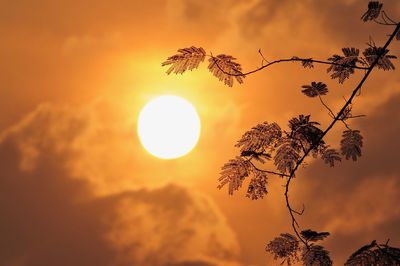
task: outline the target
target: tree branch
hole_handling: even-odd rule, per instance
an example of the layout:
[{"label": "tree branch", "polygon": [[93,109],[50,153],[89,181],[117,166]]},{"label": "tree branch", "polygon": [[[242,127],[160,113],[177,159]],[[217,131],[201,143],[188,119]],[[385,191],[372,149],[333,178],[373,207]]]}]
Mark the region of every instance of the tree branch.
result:
[{"label": "tree branch", "polygon": [[[318,141],[315,142],[315,144],[310,146],[310,147],[298,161],[292,171],[291,171],[285,186],[285,195],[286,203],[290,216],[292,220],[292,227],[297,237],[308,247],[307,243],[301,236],[298,231],[297,227],[299,227],[294,214],[296,214],[291,207],[288,194],[291,181],[299,167],[312,150],[318,146],[325,136],[334,126],[340,119],[340,118],[345,111],[347,107],[351,104],[353,99],[361,88],[377,64],[380,59],[384,54],[382,53],[378,55],[365,74],[359,83],[353,91],[350,97],[343,106],[337,115],[330,124],[325,130],[320,137]],[[389,46],[396,34],[400,29],[400,23],[398,23],[395,29],[386,42],[382,49],[383,52],[387,50],[385,49]]]},{"label": "tree branch", "polygon": [[207,56],[211,57],[214,61],[214,62],[219,69],[221,71],[225,74],[232,76],[243,76],[243,77],[257,72],[262,70],[270,66],[278,63],[289,62],[294,62],[301,61],[299,62],[308,61],[314,63],[329,65],[333,65],[347,67],[355,69],[366,70],[370,69],[367,67],[351,66],[347,64],[341,64],[333,62],[318,60],[316,60],[308,58],[295,58],[281,59],[269,62],[267,64],[255,69],[245,73],[229,73],[220,67],[217,61],[213,55],[212,54]]},{"label": "tree branch", "polygon": [[254,165],[254,164],[251,160],[251,158],[249,161],[252,166],[257,170],[261,172],[269,173],[272,174],[277,175],[283,177],[289,177],[289,175],[282,173],[272,171],[268,170],[261,169]]}]

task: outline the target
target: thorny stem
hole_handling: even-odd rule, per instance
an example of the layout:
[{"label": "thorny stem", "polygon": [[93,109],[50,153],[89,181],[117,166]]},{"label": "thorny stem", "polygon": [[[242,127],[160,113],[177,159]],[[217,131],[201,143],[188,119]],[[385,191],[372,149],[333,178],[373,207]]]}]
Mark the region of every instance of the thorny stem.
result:
[{"label": "thorny stem", "polygon": [[[374,61],[370,66],[361,80],[357,86],[353,91],[350,97],[343,106],[337,115],[336,115],[331,123],[325,130],[320,137],[318,141],[316,141],[314,145],[311,146],[297,162],[295,166],[290,173],[285,186],[285,193],[286,205],[292,220],[292,227],[296,235],[304,244],[308,248],[309,246],[307,242],[302,238],[298,231],[298,224],[294,215],[298,213],[292,209],[290,202],[288,193],[291,181],[295,175],[298,168],[313,149],[316,148],[325,136],[333,127],[340,119],[340,118],[346,109],[352,102],[353,99],[357,94],[382,56],[385,54],[383,53],[377,55],[377,57]],[[396,34],[400,29],[400,23],[398,23],[395,29],[388,39],[383,47],[382,51],[385,51],[392,41]]]}]

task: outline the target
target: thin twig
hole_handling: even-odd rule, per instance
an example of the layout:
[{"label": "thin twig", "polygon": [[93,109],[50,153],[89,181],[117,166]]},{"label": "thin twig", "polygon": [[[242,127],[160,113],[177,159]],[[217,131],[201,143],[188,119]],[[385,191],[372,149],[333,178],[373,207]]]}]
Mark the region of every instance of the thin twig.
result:
[{"label": "thin twig", "polygon": [[264,64],[264,60],[266,63],[270,63],[264,56],[260,48],[258,51],[258,52],[261,56],[262,57],[262,61],[261,66],[265,65]]},{"label": "thin twig", "polygon": [[398,24],[389,23],[385,21],[385,20],[384,18],[384,22],[381,22],[376,19],[374,19],[374,22],[381,25],[388,26],[395,26]]},{"label": "thin twig", "polygon": [[391,22],[395,25],[397,25],[398,22],[396,22],[389,17],[384,10],[382,10],[382,14]]},{"label": "thin twig", "polygon": [[343,120],[340,120],[348,130],[352,130],[351,129],[347,123],[342,119]]},{"label": "thin twig", "polygon": [[254,165],[254,163],[250,160],[252,159],[248,160],[253,167],[257,170],[261,172],[263,172],[272,174],[277,175],[283,177],[289,177],[289,175],[282,173],[272,171],[268,170],[261,169]]},{"label": "thin twig", "polygon": [[355,118],[366,117],[366,115],[353,115],[347,118],[345,119],[351,119]]},{"label": "thin twig", "polygon": [[326,105],[324,101],[323,101],[321,96],[319,95],[318,94],[319,99],[322,104],[328,111],[332,118],[336,117],[335,116],[335,115],[331,109],[330,110],[329,106],[327,106],[327,103]]}]

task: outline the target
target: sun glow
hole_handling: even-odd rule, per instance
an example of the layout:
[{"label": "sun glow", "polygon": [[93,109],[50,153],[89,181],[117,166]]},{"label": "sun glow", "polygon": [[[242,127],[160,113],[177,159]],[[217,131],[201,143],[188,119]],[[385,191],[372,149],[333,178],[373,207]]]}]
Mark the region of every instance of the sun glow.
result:
[{"label": "sun glow", "polygon": [[138,126],[138,133],[141,143],[147,151],[158,158],[167,159],[171,159],[180,157],[190,152],[197,143],[200,133],[200,119],[195,109],[192,104],[180,97],[168,95],[158,97],[148,103],[141,111],[139,115]]}]

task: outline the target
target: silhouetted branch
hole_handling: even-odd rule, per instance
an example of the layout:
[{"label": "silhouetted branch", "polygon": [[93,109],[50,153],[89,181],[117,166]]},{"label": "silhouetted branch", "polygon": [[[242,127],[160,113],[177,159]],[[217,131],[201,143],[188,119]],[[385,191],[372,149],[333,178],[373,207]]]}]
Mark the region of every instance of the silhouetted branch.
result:
[{"label": "silhouetted branch", "polygon": [[[242,72],[242,67],[233,56],[222,54],[215,56],[206,54],[202,47],[191,47],[178,50],[178,54],[168,58],[162,65],[172,65],[166,73],[180,73],[197,68],[199,64],[205,57],[209,57],[209,64],[208,68],[212,74],[232,88],[234,80],[241,84],[245,77],[278,63],[289,62],[300,62],[304,68],[314,68],[313,63],[329,65],[327,71],[332,79],[336,79],[342,83],[355,73],[356,69],[363,70],[364,74],[348,99],[344,99],[344,103],[337,114],[325,103],[321,96],[328,94],[328,88],[325,83],[313,81],[309,84],[302,86],[302,93],[311,98],[318,96],[319,100],[333,119],[324,131],[319,128],[320,124],[310,119],[310,115],[302,114],[289,120],[289,131],[282,130],[277,123],[262,122],[245,133],[235,146],[240,148],[241,154],[234,159],[229,160],[222,168],[218,189],[227,185],[229,194],[239,189],[246,178],[251,178],[246,196],[253,200],[263,198],[267,193],[267,174],[272,174],[287,178],[285,184],[285,201],[295,236],[290,234],[282,234],[269,243],[266,250],[274,254],[275,259],[280,258],[290,266],[292,262],[299,261],[299,252],[305,265],[332,265],[332,261],[329,256],[329,252],[321,246],[311,242],[321,240],[330,234],[327,232],[317,232],[310,229],[302,231],[295,215],[303,215],[305,208],[304,203],[301,211],[293,208],[289,199],[290,184],[300,166],[306,166],[305,160],[310,154],[314,157],[320,156],[325,163],[332,167],[344,157],[347,160],[351,159],[355,162],[361,155],[363,138],[359,130],[353,129],[347,124],[348,119],[362,117],[366,115],[352,115],[352,100],[361,94],[361,89],[375,67],[386,71],[396,69],[391,60],[397,57],[388,53],[388,47],[395,37],[400,41],[400,24],[391,19],[382,9],[383,4],[378,1],[369,1],[367,11],[360,17],[364,22],[373,21],[378,24],[388,26],[396,26],[383,47],[377,47],[371,37],[367,47],[362,53],[358,48],[352,47],[342,48],[342,53],[332,55],[326,61],[295,57],[270,61],[266,59],[260,49],[258,52],[262,59],[260,67],[245,73]],[[349,266],[368,265],[381,265],[381,262],[394,261],[398,262],[400,258],[400,249],[390,247],[386,244],[379,246],[374,240],[370,245],[366,245],[354,253],[345,264]],[[323,139],[339,120],[348,129],[343,131],[340,146],[341,155],[336,149],[330,147]],[[278,172],[258,168],[253,162],[255,160],[262,164],[272,159]]]},{"label": "silhouetted branch", "polygon": [[286,59],[281,59],[269,62],[267,64],[255,69],[248,72],[242,73],[238,73],[234,74],[226,72],[218,63],[216,59],[215,60],[213,55],[208,55],[209,57],[213,59],[217,67],[225,74],[232,76],[242,76],[242,77],[255,73],[273,65],[278,63],[289,62],[295,62],[299,61],[301,62],[308,61],[308,62],[321,64],[330,65],[340,66],[355,69],[368,70],[368,67],[352,66],[351,66],[347,64],[343,64],[327,61],[317,60],[309,58],[300,58],[294,57]]},{"label": "silhouetted branch", "polygon": [[289,199],[289,189],[291,181],[299,167],[312,150],[316,148],[326,135],[334,126],[340,119],[340,118],[345,111],[347,107],[351,104],[353,99],[361,88],[377,64],[380,58],[384,56],[384,52],[390,44],[395,36],[398,30],[400,30],[400,23],[398,23],[395,29],[388,39],[383,47],[382,52],[378,55],[370,66],[365,74],[359,83],[353,91],[350,97],[343,106],[337,115],[333,120],[329,126],[323,132],[318,141],[311,146],[303,155],[297,162],[295,166],[289,175],[288,179],[286,183],[285,196],[287,208],[290,216],[292,220],[292,227],[297,237],[308,247],[306,242],[299,233],[297,229],[298,225],[297,221],[294,214],[298,214],[293,211]]},{"label": "silhouetted branch", "polygon": [[323,98],[319,95],[318,94],[319,99],[322,104],[328,111],[332,118],[336,117],[335,116],[333,112],[322,99]]},{"label": "silhouetted branch", "polygon": [[374,22],[381,25],[388,26],[395,26],[398,24],[391,23],[385,22],[387,21],[382,22],[375,19]]},{"label": "silhouetted branch", "polygon": [[257,170],[261,172],[268,173],[276,175],[283,177],[289,177],[289,175],[282,173],[272,171],[268,170],[261,169],[254,165],[254,164],[251,160],[251,158],[249,161],[252,166]]},{"label": "silhouetted branch", "polygon": [[362,117],[366,117],[366,115],[351,115],[353,116],[346,118],[349,119],[358,118]]},{"label": "silhouetted branch", "polygon": [[269,63],[270,63],[264,56],[260,48],[258,51],[258,52],[262,58],[261,66],[265,65],[264,64],[264,62]]},{"label": "silhouetted branch", "polygon": [[396,22],[388,16],[384,10],[382,10],[382,17],[385,17],[387,19],[392,23],[394,23],[391,25],[395,25],[399,22]]}]

